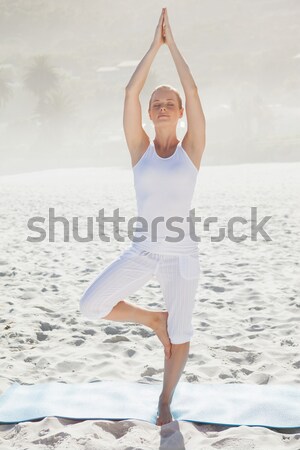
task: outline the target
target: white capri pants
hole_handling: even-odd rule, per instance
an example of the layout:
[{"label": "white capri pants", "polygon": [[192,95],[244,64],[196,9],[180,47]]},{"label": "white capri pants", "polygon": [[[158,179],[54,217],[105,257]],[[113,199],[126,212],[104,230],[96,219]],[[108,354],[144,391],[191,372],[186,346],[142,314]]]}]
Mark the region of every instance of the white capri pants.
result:
[{"label": "white capri pants", "polygon": [[133,294],[148,281],[155,276],[160,284],[163,296],[168,313],[167,329],[171,343],[178,344],[190,341],[193,335],[192,316],[197,288],[200,275],[200,265],[198,248],[191,254],[169,255],[163,255],[146,251],[132,245],[126,249],[101,272],[90,284],[84,292],[80,300],[80,312],[88,319],[102,318],[109,314],[113,307],[125,297]]}]

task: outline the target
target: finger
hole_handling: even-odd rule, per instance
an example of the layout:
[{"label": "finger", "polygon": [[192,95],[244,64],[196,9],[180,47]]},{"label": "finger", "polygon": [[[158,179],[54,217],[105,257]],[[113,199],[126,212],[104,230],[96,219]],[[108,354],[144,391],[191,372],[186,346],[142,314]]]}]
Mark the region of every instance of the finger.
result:
[{"label": "finger", "polygon": [[163,17],[160,17],[159,21],[157,25],[157,28],[161,28],[163,24]]}]

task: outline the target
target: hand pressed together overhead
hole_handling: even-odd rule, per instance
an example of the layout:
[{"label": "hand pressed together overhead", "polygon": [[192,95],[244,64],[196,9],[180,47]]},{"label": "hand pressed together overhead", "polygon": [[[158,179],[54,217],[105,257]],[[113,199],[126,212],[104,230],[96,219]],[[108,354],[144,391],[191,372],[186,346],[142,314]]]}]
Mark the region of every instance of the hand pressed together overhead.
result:
[{"label": "hand pressed together overhead", "polygon": [[174,39],[171,30],[168,17],[167,10],[166,8],[163,8],[156,29],[153,42],[155,46],[159,47],[163,44],[166,43],[164,44],[170,45],[170,43],[174,42]]}]

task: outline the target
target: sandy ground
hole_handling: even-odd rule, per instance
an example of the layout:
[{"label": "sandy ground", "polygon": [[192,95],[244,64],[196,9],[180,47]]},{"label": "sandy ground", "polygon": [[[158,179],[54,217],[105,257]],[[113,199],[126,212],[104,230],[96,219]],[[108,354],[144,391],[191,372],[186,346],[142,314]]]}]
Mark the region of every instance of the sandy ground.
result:
[{"label": "sandy ground", "polygon": [[[1,301],[0,333],[1,339],[0,376],[0,393],[4,392],[14,381],[25,384],[59,381],[74,383],[116,379],[153,382],[163,381],[163,349],[159,340],[151,330],[137,324],[106,321],[89,321],[80,315],[79,299],[87,284],[131,242],[126,232],[128,219],[136,214],[132,170],[113,168],[92,168],[48,171],[0,177],[1,233],[0,271]],[[193,322],[194,332],[189,358],[181,380],[193,383],[246,383],[267,384],[300,383],[299,329],[300,287],[299,265],[300,245],[299,181],[300,163],[201,167],[192,205],[202,220],[195,229],[200,236],[201,277],[195,303]],[[0,426],[0,448],[33,449],[178,449],[262,449],[300,449],[300,429],[286,430],[247,426],[233,427],[174,421],[162,427],[138,420],[109,421],[105,420],[78,421],[49,417],[42,420]],[[63,216],[71,223],[73,217],[79,217],[79,235],[86,236],[86,216],[95,218],[102,207],[110,217],[116,208],[127,220],[119,228],[125,242],[119,242],[114,238],[112,224],[104,229],[112,242],[103,242],[97,235],[97,228],[92,242],[76,242],[71,228],[69,242],[63,242],[62,224],[56,224],[55,242],[49,242],[49,208],[55,208],[55,216]],[[249,223],[235,227],[237,236],[246,233],[247,239],[237,244],[227,237],[218,242],[211,242],[211,237],[218,234],[217,225],[212,225],[211,231],[203,230],[203,220],[209,216],[218,216],[218,226],[225,227],[232,216],[243,216]],[[127,300],[148,308],[165,309],[162,295],[158,281],[154,278]],[[272,216],[264,228],[272,240],[266,242],[260,234],[252,241],[250,235],[251,207],[257,207],[258,222],[265,216]],[[45,217],[43,242],[28,242],[26,237],[39,235],[28,229],[28,220],[35,215]]]}]

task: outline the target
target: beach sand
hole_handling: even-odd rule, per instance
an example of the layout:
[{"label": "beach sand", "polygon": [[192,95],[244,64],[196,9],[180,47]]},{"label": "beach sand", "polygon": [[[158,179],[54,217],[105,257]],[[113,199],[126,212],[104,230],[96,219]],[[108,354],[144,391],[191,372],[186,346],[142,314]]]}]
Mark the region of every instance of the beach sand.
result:
[{"label": "beach sand", "polygon": [[[93,278],[118,256],[131,242],[127,234],[128,219],[137,215],[132,170],[113,167],[53,170],[0,177],[1,233],[0,272],[1,300],[1,318],[0,395],[14,382],[29,384],[59,381],[70,383],[87,383],[99,380],[121,380],[150,382],[163,382],[163,347],[154,333],[139,324],[85,319],[79,312],[80,296]],[[200,169],[192,206],[202,221],[196,225],[196,233],[201,236],[200,249],[201,275],[195,302],[193,321],[194,331],[189,357],[181,381],[193,383],[238,383],[277,384],[300,383],[299,327],[300,253],[299,173],[300,162],[206,167]],[[300,449],[300,429],[286,430],[245,426],[235,427],[174,421],[161,427],[140,420],[92,420],[80,421],[50,417],[40,420],[0,426],[0,448],[35,449],[171,449],[228,449],[247,450]],[[166,309],[158,281],[154,278],[126,300],[148,308]],[[114,238],[112,225],[104,226],[111,243],[99,240],[95,218],[103,207],[106,216],[111,216],[116,208],[127,220],[120,225],[121,243]],[[267,241],[260,235],[251,241],[250,228],[251,208],[257,208],[257,222],[265,216],[272,216],[264,228],[272,240]],[[55,208],[55,216],[64,216],[71,225],[69,242],[64,242],[63,224],[55,224],[55,242],[49,242],[49,208]],[[86,236],[86,219],[93,216],[95,235],[91,242],[77,242],[72,231],[72,217],[79,217],[79,235]],[[227,237],[227,221],[235,215],[247,219],[247,224],[234,227],[237,235],[246,234],[248,238],[238,244]],[[28,228],[28,220],[35,216],[44,217],[45,223],[35,224],[46,230],[43,242],[29,242],[26,237],[39,235]],[[213,224],[210,232],[203,229],[203,219],[212,216],[218,217],[218,225]],[[218,242],[211,242],[211,237],[218,234],[218,226],[225,227],[225,238]]]}]

